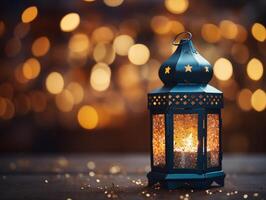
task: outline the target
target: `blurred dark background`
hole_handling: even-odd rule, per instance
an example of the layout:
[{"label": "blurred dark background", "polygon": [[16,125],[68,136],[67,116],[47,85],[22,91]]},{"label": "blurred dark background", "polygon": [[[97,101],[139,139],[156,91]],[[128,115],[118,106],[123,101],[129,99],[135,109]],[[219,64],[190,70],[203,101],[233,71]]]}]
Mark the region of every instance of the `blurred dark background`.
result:
[{"label": "blurred dark background", "polygon": [[175,35],[185,30],[190,31],[193,35],[193,42],[198,50],[214,67],[214,74],[211,84],[224,92],[225,104],[223,111],[223,146],[225,152],[266,152],[266,116],[265,109],[266,105],[265,62],[266,58],[265,1],[227,1],[211,0],[207,1],[185,0],[144,1],[130,0],[106,0],[14,1],[1,1],[0,14],[0,152],[147,152],[149,148],[149,123],[146,99],[147,92],[162,85],[157,74],[160,64],[170,56],[174,49],[171,43]]}]

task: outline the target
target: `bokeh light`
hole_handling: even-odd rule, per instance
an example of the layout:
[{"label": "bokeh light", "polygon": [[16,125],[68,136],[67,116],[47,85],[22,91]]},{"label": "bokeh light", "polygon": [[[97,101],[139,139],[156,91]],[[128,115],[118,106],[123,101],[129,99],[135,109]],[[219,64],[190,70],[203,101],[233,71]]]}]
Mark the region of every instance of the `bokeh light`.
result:
[{"label": "bokeh light", "polygon": [[96,62],[103,62],[109,64],[113,63],[115,59],[116,53],[115,55],[115,51],[112,45],[110,44],[102,43],[98,43],[95,47],[93,53],[93,57]]},{"label": "bokeh light", "polygon": [[64,90],[60,93],[56,95],[55,99],[56,105],[59,110],[63,112],[70,112],[72,109],[74,105],[74,99],[70,91],[66,89]]},{"label": "bokeh light", "polygon": [[252,95],[251,100],[251,104],[254,110],[258,111],[259,112],[263,111],[265,109],[266,105],[266,96],[265,92],[261,89],[257,89]]},{"label": "bokeh light", "polygon": [[50,42],[48,38],[44,36],[38,38],[33,42],[32,47],[32,54],[37,57],[44,56],[49,51],[50,47]]},{"label": "bokeh light", "polygon": [[28,61],[27,59],[23,65],[23,68],[22,69],[24,77],[28,79],[32,79],[36,78],[40,74],[41,66],[38,60],[34,58],[29,58]]},{"label": "bokeh light", "polygon": [[87,129],[94,129],[98,125],[98,121],[99,119],[98,114],[95,108],[91,106],[87,105],[86,105],[84,106],[83,106],[79,109],[77,117],[79,123],[82,128]]},{"label": "bokeh light", "polygon": [[154,16],[151,21],[151,27],[154,32],[158,34],[166,34],[170,32],[171,30],[172,24],[171,26],[171,21],[165,16]]},{"label": "bokeh light", "polygon": [[21,48],[21,42],[18,38],[14,37],[7,41],[5,48],[5,52],[8,57],[13,57],[15,56],[20,52]]},{"label": "bokeh light", "polygon": [[183,13],[187,10],[189,5],[189,1],[187,0],[165,0],[165,6],[168,11],[174,14],[179,14]]},{"label": "bokeh light", "polygon": [[77,33],[72,36],[69,41],[68,47],[72,54],[73,53],[79,55],[87,55],[89,53],[90,47],[90,41],[87,35],[83,33]]},{"label": "bokeh light", "polygon": [[245,88],[246,89],[243,89],[238,93],[237,100],[238,105],[240,108],[241,109],[244,111],[248,111],[252,109],[251,103],[251,99],[252,93],[250,90]]},{"label": "bokeh light", "polygon": [[70,32],[76,29],[80,23],[80,18],[79,14],[75,13],[70,13],[66,15],[61,19],[60,23],[60,27],[62,31],[66,32]]},{"label": "bokeh light", "polygon": [[211,43],[215,43],[219,41],[221,39],[221,35],[220,32],[219,27],[215,26],[217,25],[211,24],[204,24],[201,29],[201,33],[204,40]]},{"label": "bokeh light", "polygon": [[134,44],[134,40],[131,36],[127,35],[120,35],[115,38],[113,43],[113,47],[115,51],[118,55],[124,56],[128,55],[129,48]]},{"label": "bokeh light", "polygon": [[115,7],[120,6],[123,2],[125,0],[103,0],[106,5],[110,7]]},{"label": "bokeh light", "polygon": [[66,87],[68,91],[70,91],[72,95],[74,100],[74,104],[78,104],[83,100],[84,96],[84,90],[82,86],[77,82],[73,82],[75,81],[71,82],[66,86],[68,87]]},{"label": "bokeh light", "polygon": [[106,90],[109,86],[110,84],[111,74],[111,70],[109,66],[107,64],[103,63],[97,63],[97,64],[93,66],[91,73],[90,79],[90,83],[92,88],[97,91],[102,91]]},{"label": "bokeh light", "polygon": [[220,27],[221,33],[224,38],[228,39],[232,39],[236,38],[238,34],[238,30],[237,25],[233,22],[229,20],[222,20],[219,25]]},{"label": "bokeh light", "polygon": [[93,31],[92,36],[92,38],[93,42],[98,43],[107,43],[111,42],[112,39],[113,41],[114,35],[113,31],[110,27],[106,26],[102,26],[97,28]]},{"label": "bokeh light", "polygon": [[8,120],[14,117],[15,113],[15,108],[14,104],[8,99],[6,98],[4,99],[5,101],[5,106],[4,111],[2,115],[0,117],[5,120]]},{"label": "bokeh light", "polygon": [[219,80],[225,81],[230,79],[233,73],[233,68],[231,63],[228,59],[224,58],[219,58],[215,63],[213,68],[214,74]]},{"label": "bokeh light", "polygon": [[31,22],[36,18],[38,14],[38,10],[36,6],[31,6],[24,10],[21,16],[21,19],[23,23],[27,23]]},{"label": "bokeh light", "polygon": [[[14,30],[14,35],[18,38],[22,39],[23,38],[29,33],[30,29],[30,24],[26,23],[20,23],[18,24],[17,24]],[[1,36],[1,32],[0,34]]]},{"label": "bokeh light", "polygon": [[35,112],[41,112],[45,111],[45,110],[47,106],[47,98],[45,94],[43,93],[45,92],[37,91],[33,91],[30,93],[31,109]]},{"label": "bokeh light", "polygon": [[252,25],[251,32],[252,34],[255,39],[260,42],[264,42],[266,37],[266,31],[264,25],[263,25],[259,23],[255,23]]},{"label": "bokeh light", "polygon": [[131,62],[136,65],[141,65],[145,64],[148,60],[150,56],[150,52],[147,46],[146,46],[142,44],[136,44],[131,47],[130,47],[128,55],[128,57],[130,61]]},{"label": "bokeh light", "polygon": [[0,37],[4,34],[5,30],[5,23],[2,21],[0,21]]},{"label": "bokeh light", "polygon": [[64,85],[64,80],[61,74],[57,72],[52,72],[47,76],[46,81],[46,87],[49,92],[53,94],[58,94],[63,91]]},{"label": "bokeh light", "polygon": [[246,63],[249,58],[249,50],[245,44],[239,43],[237,43],[233,45],[231,51],[232,56],[234,60],[238,63],[242,64]]},{"label": "bokeh light", "polygon": [[7,106],[6,104],[7,104],[5,100],[6,99],[0,96],[0,117],[4,114]]},{"label": "bokeh light", "polygon": [[261,61],[256,58],[253,58],[248,62],[247,67],[247,73],[250,79],[255,80],[255,81],[260,80],[263,75],[263,65]]}]

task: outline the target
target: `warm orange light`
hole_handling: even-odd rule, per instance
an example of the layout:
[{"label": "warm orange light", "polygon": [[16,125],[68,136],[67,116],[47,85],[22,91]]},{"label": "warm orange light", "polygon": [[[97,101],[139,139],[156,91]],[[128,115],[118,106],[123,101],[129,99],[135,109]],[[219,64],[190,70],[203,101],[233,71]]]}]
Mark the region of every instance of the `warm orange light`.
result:
[{"label": "warm orange light", "polygon": [[237,37],[238,33],[238,29],[236,24],[229,20],[222,20],[220,23],[220,27],[221,33],[223,37],[229,39],[233,39]]},{"label": "warm orange light", "polygon": [[148,60],[150,56],[150,52],[147,46],[146,46],[142,44],[136,44],[132,46],[131,46],[129,50],[128,57],[131,62],[136,65],[141,65],[145,64]]},{"label": "warm orange light", "polygon": [[152,143],[153,151],[153,165],[162,167],[164,166],[166,162],[165,157],[165,118],[163,114],[155,114],[157,115],[153,115],[152,131],[153,131]]},{"label": "warm orange light", "polygon": [[103,27],[100,27],[94,30],[92,34],[92,40],[97,43],[104,42],[102,43],[107,43],[111,41],[112,39],[113,41],[114,35],[113,30],[109,27],[105,26],[101,26]]},{"label": "warm orange light", "polygon": [[169,12],[173,13],[174,14],[179,14],[183,13],[187,10],[189,5],[189,1],[187,0],[165,0],[165,6]]},{"label": "warm orange light", "polygon": [[201,29],[201,33],[204,40],[208,41],[206,42],[214,43],[218,42],[221,38],[220,30],[219,29],[216,25],[212,24],[204,24]]},{"label": "warm orange light", "polygon": [[22,69],[24,77],[28,79],[33,79],[37,77],[38,77],[39,74],[41,69],[41,66],[38,60],[34,58],[31,58],[27,60],[26,61],[23,65],[23,68]]},{"label": "warm orange light", "polygon": [[46,79],[46,87],[49,92],[53,94],[58,94],[63,91],[64,85],[64,80],[61,74],[57,72],[54,72],[50,73]]},{"label": "warm orange light", "polygon": [[256,58],[253,58],[248,62],[247,67],[247,73],[250,79],[255,80],[255,81],[260,80],[263,75],[263,65],[261,61]]},{"label": "warm orange light", "polygon": [[112,7],[116,7],[120,6],[123,2],[125,0],[104,0],[104,2],[107,6]]},{"label": "warm orange light", "polygon": [[254,23],[251,29],[251,32],[253,36],[256,40],[260,42],[264,42],[266,37],[266,30],[264,26],[265,25],[263,25],[259,23]]},{"label": "warm orange light", "polygon": [[213,70],[214,71],[214,75],[220,80],[225,81],[230,79],[233,73],[233,68],[231,63],[228,59],[224,58],[220,58],[215,62]]},{"label": "warm orange light", "polygon": [[265,109],[266,105],[266,93],[261,89],[257,89],[252,95],[251,100],[251,104],[254,110],[258,111],[259,112],[263,111]]},{"label": "warm orange light", "polygon": [[36,6],[31,6],[24,10],[21,16],[21,19],[23,23],[27,23],[31,22],[36,18],[38,14],[38,10]]},{"label": "warm orange light", "polygon": [[70,13],[66,15],[61,19],[60,23],[60,27],[62,31],[66,32],[70,32],[76,29],[80,23],[80,18],[79,14],[75,13]]},{"label": "warm orange light", "polygon": [[50,42],[48,38],[44,36],[38,38],[33,42],[32,47],[32,51],[33,55],[37,57],[44,56],[49,50],[50,46]]},{"label": "warm orange light", "polygon": [[45,94],[43,92],[39,91],[35,91],[31,93],[30,96],[31,103],[31,107],[34,112],[42,112],[46,109],[47,103],[47,98]]},{"label": "warm orange light", "polygon": [[238,106],[244,111],[248,111],[251,110],[252,106],[251,105],[251,100],[252,92],[248,89],[242,89],[239,93],[237,99]]},{"label": "warm orange light", "polygon": [[98,124],[98,114],[96,110],[91,106],[85,105],[87,106],[83,106],[79,109],[77,117],[78,119],[78,121],[81,127],[85,129],[95,129]]},{"label": "warm orange light", "polygon": [[5,108],[4,112],[1,116],[1,118],[5,120],[9,120],[9,119],[13,118],[13,117],[15,113],[15,107],[13,103],[8,99],[5,99]]},{"label": "warm orange light", "polygon": [[207,167],[215,167],[219,166],[219,149],[220,145],[219,136],[219,115],[217,114],[207,114]]},{"label": "warm orange light", "polygon": [[93,58],[94,58],[96,62],[103,62],[109,64],[113,63],[113,62],[115,59],[115,52],[113,46],[109,44],[103,43],[98,43],[95,47],[93,51]]},{"label": "warm orange light", "polygon": [[120,35],[115,38],[113,43],[113,47],[115,51],[118,55],[125,56],[128,54],[129,49],[134,43],[134,41],[132,37],[128,35]]},{"label": "warm orange light", "polygon": [[67,87],[67,90],[70,91],[73,97],[75,105],[76,104],[78,104],[83,100],[84,96],[84,90],[81,85],[77,82],[70,82]]},{"label": "warm orange light", "polygon": [[74,52],[72,53],[77,53],[77,54],[85,52],[89,52],[88,51],[90,47],[90,43],[89,39],[87,35],[83,33],[78,33],[74,35],[73,35],[70,40],[69,43],[68,48],[69,46],[70,51]]},{"label": "warm orange light", "polygon": [[158,34],[165,34],[169,33],[172,27],[172,25],[169,19],[165,16],[154,16],[151,21],[151,27],[154,32]]},{"label": "warm orange light", "polygon": [[[26,23],[20,23],[18,24],[17,24],[14,30],[14,34],[16,37],[21,39],[22,38],[26,36],[30,30],[30,24]],[[1,29],[0,31],[0,36],[1,34]]]},{"label": "warm orange light", "polygon": [[2,21],[0,21],[0,37],[4,34],[5,30],[5,23]]},{"label": "warm orange light", "polygon": [[7,105],[5,98],[0,97],[0,117],[5,113]]},{"label": "warm orange light", "polygon": [[21,42],[18,38],[14,37],[10,39],[9,39],[6,44],[5,48],[5,52],[8,57],[11,57],[15,56],[20,52],[21,48]]},{"label": "warm orange light", "polygon": [[106,90],[109,86],[110,85],[111,73],[110,67],[107,64],[103,63],[97,63],[92,69],[91,75],[90,78],[90,83],[93,89],[94,89],[97,91],[102,91]]},{"label": "warm orange light", "polygon": [[197,164],[198,139],[198,115],[196,114],[174,114],[174,127],[173,125],[174,133],[174,167],[177,168],[195,168]]},{"label": "warm orange light", "polygon": [[232,56],[236,62],[241,63],[239,64],[243,64],[246,63],[249,58],[249,50],[248,48],[245,44],[237,43],[233,45],[231,51]]},{"label": "warm orange light", "polygon": [[74,99],[71,93],[66,89],[64,90],[60,93],[56,95],[56,97],[55,101],[57,106],[60,111],[65,112],[70,112],[72,109],[74,105]]}]

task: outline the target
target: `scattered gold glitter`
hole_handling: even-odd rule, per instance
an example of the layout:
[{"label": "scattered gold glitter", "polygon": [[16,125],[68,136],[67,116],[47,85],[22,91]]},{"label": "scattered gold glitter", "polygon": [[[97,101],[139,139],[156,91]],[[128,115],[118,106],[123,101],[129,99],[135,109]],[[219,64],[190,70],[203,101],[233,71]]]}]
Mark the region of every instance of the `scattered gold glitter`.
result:
[{"label": "scattered gold glitter", "polygon": [[197,164],[197,160],[198,140],[198,115],[196,114],[174,114],[174,168],[195,168]]},{"label": "scattered gold glitter", "polygon": [[208,114],[207,117],[207,167],[214,167],[219,165],[219,115],[217,114]]},{"label": "scattered gold glitter", "polygon": [[153,135],[152,139],[153,149],[153,165],[163,167],[165,164],[165,116],[162,114],[157,114],[153,115]]}]

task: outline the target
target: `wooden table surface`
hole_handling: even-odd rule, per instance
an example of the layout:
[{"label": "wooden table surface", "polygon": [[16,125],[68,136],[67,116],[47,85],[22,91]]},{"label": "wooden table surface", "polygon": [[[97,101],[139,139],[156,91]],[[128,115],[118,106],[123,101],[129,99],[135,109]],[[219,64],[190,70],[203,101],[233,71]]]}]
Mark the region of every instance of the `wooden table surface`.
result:
[{"label": "wooden table surface", "polygon": [[60,155],[40,155],[36,156],[18,155],[10,155],[0,156],[0,200],[11,199],[9,200],[23,199],[28,200],[32,199],[36,200],[41,199],[70,200],[93,199],[91,200],[104,199],[122,199],[126,200],[151,199],[165,199],[169,200],[188,199],[235,199],[266,199],[266,155],[224,155],[223,168],[226,173],[225,187],[221,188],[212,188],[208,190],[180,190],[170,191],[162,189],[158,186],[154,188],[147,188],[147,183],[146,174],[149,169],[149,157],[147,154],[103,155],[97,155],[73,154],[64,156]]}]

